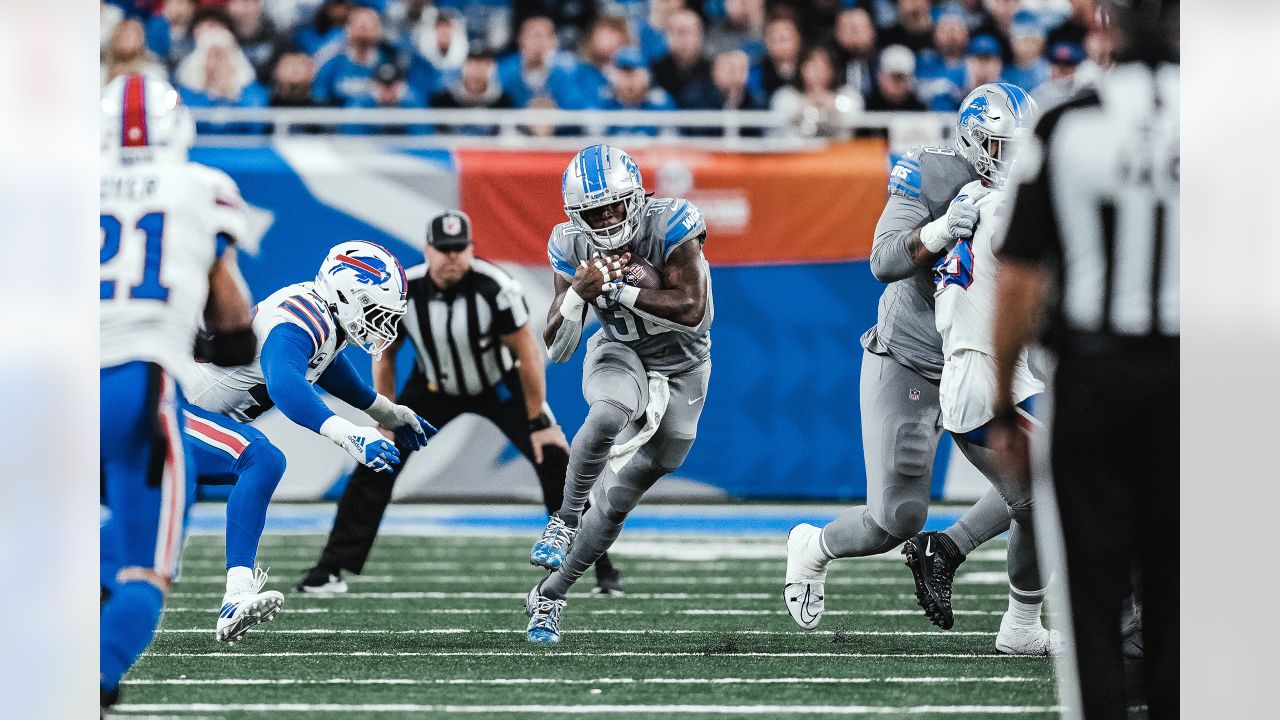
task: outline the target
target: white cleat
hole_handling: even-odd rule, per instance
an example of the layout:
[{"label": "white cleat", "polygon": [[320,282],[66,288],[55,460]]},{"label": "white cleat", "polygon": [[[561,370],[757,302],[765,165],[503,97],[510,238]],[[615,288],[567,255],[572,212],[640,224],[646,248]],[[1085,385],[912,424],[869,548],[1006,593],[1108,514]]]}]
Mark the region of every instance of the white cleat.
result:
[{"label": "white cleat", "polygon": [[1043,656],[1056,657],[1063,652],[1063,637],[1058,631],[1047,629],[1038,623],[1032,626],[1014,624],[1010,619],[1010,615],[1007,611],[1002,619],[996,642],[996,649],[1003,654],[1026,656]]},{"label": "white cleat", "polygon": [[237,642],[254,626],[274,619],[281,609],[283,602],[283,595],[277,591],[261,591],[268,578],[267,573],[259,568],[255,568],[250,585],[234,592],[229,591],[225,594],[216,627],[215,637],[218,641],[233,644]]},{"label": "white cleat", "polygon": [[787,541],[787,565],[784,592],[785,604],[793,620],[803,629],[811,630],[818,626],[824,611],[825,580],[828,561],[820,546],[820,528],[809,524],[799,524],[790,530]]}]

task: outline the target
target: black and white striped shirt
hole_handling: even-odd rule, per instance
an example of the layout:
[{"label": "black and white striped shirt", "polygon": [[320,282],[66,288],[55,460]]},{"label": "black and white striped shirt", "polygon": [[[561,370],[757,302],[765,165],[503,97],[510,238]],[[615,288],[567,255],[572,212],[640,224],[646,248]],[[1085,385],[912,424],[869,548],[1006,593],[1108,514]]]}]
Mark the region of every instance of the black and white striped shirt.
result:
[{"label": "black and white striped shirt", "polygon": [[430,279],[425,262],[407,270],[409,304],[401,327],[414,344],[418,367],[424,374],[430,389],[454,396],[477,396],[489,391],[519,365],[516,357],[500,340],[501,336],[516,331],[528,322],[529,310],[519,283],[492,263],[476,258],[470,270],[453,286],[445,291]]},{"label": "black and white striped shirt", "polygon": [[1044,114],[1013,172],[1023,178],[1001,254],[1004,258],[1050,265],[1058,272],[1057,297],[1048,338],[1050,345],[1091,338],[1105,341],[1176,340],[1180,333],[1179,302],[1179,67],[1130,63],[1117,66],[1094,87]]}]

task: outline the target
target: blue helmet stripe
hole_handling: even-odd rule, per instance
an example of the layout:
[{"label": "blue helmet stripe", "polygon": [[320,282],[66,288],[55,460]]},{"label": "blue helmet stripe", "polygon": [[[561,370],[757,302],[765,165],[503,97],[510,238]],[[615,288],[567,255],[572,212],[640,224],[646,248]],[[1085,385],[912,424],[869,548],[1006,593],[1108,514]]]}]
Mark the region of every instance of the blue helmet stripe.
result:
[{"label": "blue helmet stripe", "polygon": [[1025,91],[1020,87],[1011,83],[999,83],[999,86],[1004,89],[1011,102],[1016,118],[1021,119],[1031,108],[1031,102]]},{"label": "blue helmet stripe", "polygon": [[601,144],[587,147],[579,155],[580,170],[584,184],[584,190],[588,193],[593,193],[606,189],[607,185],[603,171],[602,148]]}]

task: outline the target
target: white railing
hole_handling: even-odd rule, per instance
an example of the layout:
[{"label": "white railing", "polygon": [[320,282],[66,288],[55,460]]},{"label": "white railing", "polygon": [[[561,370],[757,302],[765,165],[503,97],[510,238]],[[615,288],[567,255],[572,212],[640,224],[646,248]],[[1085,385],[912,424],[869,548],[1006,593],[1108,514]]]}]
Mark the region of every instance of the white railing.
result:
[{"label": "white railing", "polygon": [[[199,142],[208,145],[258,144],[320,130],[332,137],[395,137],[397,142],[428,146],[482,145],[490,147],[540,147],[579,146],[586,140],[617,136],[611,128],[657,128],[656,137],[624,132],[628,145],[685,143],[730,149],[773,151],[814,146],[834,138],[852,137],[860,130],[884,132],[894,147],[937,142],[948,136],[955,117],[948,113],[868,112],[838,116],[835,132],[819,137],[806,136],[784,115],[770,111],[697,110],[678,111],[518,109],[510,110],[432,109],[377,108],[373,109],[305,108],[192,108],[198,122],[218,125],[241,124],[252,126],[254,131],[239,134],[203,133]],[[496,127],[496,134],[484,136],[461,134],[404,135],[401,130],[406,126]],[[549,135],[538,130],[547,128],[577,128],[581,133],[570,137]],[[680,131],[711,129],[723,135],[689,136]]]}]

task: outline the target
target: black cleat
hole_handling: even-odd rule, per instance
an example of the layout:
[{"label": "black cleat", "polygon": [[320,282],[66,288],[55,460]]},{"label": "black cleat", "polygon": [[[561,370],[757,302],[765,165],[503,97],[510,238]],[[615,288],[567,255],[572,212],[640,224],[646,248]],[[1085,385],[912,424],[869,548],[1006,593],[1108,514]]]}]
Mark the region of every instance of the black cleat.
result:
[{"label": "black cleat", "polygon": [[942,533],[922,532],[904,543],[901,551],[913,575],[917,602],[931,622],[942,629],[950,629],[955,624],[951,602],[952,588],[955,571],[964,559],[951,539]]},{"label": "black cleat", "polygon": [[620,572],[613,565],[603,566],[596,564],[596,585],[592,590],[592,595],[609,596],[624,596],[624,590]]},{"label": "black cleat", "polygon": [[317,566],[310,569],[304,577],[295,587],[296,592],[326,595],[344,593],[348,592],[348,587],[341,577],[340,571],[331,570]]}]

